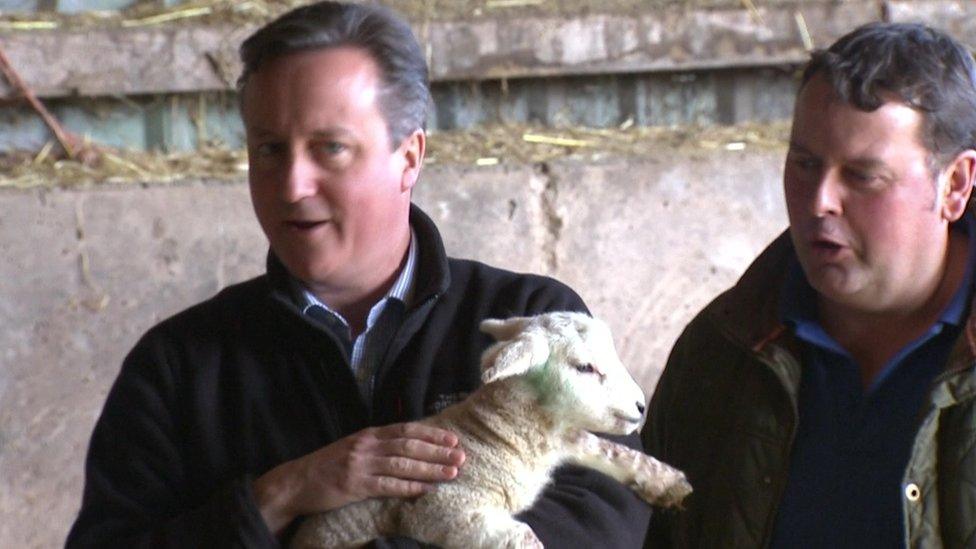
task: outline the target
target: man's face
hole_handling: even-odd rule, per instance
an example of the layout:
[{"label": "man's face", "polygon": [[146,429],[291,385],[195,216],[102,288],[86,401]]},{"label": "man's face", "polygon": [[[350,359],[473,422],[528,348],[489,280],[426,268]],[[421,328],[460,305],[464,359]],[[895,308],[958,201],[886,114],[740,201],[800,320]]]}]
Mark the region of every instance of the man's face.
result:
[{"label": "man's face", "polygon": [[920,139],[923,118],[917,111],[893,99],[872,112],[864,112],[839,100],[823,76],[815,76],[805,85],[797,99],[790,145],[784,169],[784,187],[792,240],[807,278],[820,295],[830,302],[864,312],[896,311],[925,299],[926,284],[931,284],[930,275],[943,267],[948,229],[941,189],[929,168],[929,156]]},{"label": "man's face", "polygon": [[378,104],[381,82],[379,69],[366,52],[355,48],[341,47],[294,53],[272,60],[248,78],[241,105],[248,145],[250,190],[256,215],[274,251],[291,273],[314,289],[327,294],[378,285],[398,268],[409,239],[408,223],[410,191],[419,172],[423,149],[423,134],[418,129],[394,150]]}]

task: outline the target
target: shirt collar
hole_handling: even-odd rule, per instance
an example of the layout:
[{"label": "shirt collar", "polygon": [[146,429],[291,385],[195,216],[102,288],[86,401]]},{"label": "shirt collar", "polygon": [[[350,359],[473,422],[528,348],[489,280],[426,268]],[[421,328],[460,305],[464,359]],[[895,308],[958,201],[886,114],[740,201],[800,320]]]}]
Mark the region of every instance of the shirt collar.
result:
[{"label": "shirt collar", "polygon": [[[411,236],[407,254],[407,258],[397,278],[387,293],[377,304],[385,302],[389,299],[395,299],[405,304],[409,303],[415,288],[418,252],[417,239],[414,231],[411,227]],[[308,314],[309,310],[315,307],[320,307],[336,316],[348,326],[348,322],[336,311],[320,300],[297,278],[292,277],[293,290],[300,308],[303,314]]]}]

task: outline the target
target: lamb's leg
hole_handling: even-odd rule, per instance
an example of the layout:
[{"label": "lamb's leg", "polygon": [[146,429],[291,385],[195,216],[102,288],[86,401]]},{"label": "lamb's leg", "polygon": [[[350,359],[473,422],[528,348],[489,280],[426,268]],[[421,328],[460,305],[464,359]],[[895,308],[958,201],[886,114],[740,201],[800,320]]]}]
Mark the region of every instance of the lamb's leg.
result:
[{"label": "lamb's leg", "polygon": [[643,453],[583,431],[579,431],[568,436],[570,447],[573,452],[571,461],[598,470],[631,487],[637,494],[650,503],[665,506],[677,505],[693,490],[682,472]]},{"label": "lamb's leg", "polygon": [[306,518],[291,542],[291,549],[336,548],[359,547],[369,542],[392,532],[394,520],[393,507],[383,500],[371,499],[351,504],[331,512],[310,516]]},{"label": "lamb's leg", "polygon": [[[515,519],[505,510],[493,509],[481,509],[460,513],[455,509],[451,520],[444,520],[444,514],[431,514],[423,512],[410,513],[404,517],[403,528],[406,536],[448,549],[543,549],[543,545],[528,525]],[[421,519],[428,516],[428,520]]]}]

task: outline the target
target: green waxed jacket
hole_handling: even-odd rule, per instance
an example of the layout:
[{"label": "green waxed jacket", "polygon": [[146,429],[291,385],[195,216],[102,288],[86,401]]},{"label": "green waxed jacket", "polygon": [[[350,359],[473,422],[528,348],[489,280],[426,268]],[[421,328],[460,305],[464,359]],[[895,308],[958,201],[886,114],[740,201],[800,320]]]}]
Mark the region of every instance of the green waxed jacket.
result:
[{"label": "green waxed jacket", "polygon": [[[719,296],[690,323],[676,343],[650,405],[649,419],[641,436],[648,453],[684,471],[695,490],[679,511],[657,511],[651,521],[645,548],[670,547],[768,547],[789,467],[789,456],[797,425],[797,397],[801,368],[797,344],[790,330],[779,322],[779,292],[794,250],[785,232],[764,251],[733,288]],[[907,547],[940,548],[976,548],[976,320],[971,313],[962,335],[955,345],[944,373],[935,380],[919,424],[902,489],[905,537]]]}]

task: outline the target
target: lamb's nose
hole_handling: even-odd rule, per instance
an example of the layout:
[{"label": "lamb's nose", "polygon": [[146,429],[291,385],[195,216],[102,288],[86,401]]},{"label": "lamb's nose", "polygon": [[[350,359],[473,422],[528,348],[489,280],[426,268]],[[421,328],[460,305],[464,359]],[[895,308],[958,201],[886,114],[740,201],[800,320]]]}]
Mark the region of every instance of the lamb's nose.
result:
[{"label": "lamb's nose", "polygon": [[643,415],[645,411],[645,405],[641,402],[637,402],[636,404],[639,414]]}]

